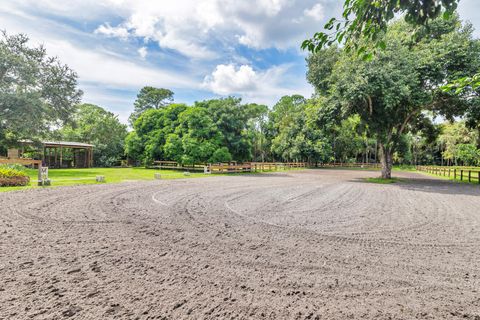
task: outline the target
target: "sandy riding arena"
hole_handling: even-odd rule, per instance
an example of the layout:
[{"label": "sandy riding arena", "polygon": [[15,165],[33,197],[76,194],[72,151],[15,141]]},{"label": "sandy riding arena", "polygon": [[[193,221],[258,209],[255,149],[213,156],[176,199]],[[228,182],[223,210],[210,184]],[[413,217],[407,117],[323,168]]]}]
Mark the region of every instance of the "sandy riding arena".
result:
[{"label": "sandy riding arena", "polygon": [[457,184],[416,174],[398,173],[406,180],[388,185],[367,183],[361,178],[378,176],[374,171],[307,170],[278,173],[56,188],[0,193],[0,319],[335,319],[480,319],[480,186]]}]

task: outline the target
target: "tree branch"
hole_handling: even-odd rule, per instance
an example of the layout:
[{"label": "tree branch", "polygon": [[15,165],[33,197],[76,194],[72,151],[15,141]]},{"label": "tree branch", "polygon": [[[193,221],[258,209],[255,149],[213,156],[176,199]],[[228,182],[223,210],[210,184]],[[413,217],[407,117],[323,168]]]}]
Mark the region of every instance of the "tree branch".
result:
[{"label": "tree branch", "polygon": [[369,110],[369,114],[372,115],[373,111],[373,105],[372,100],[370,95],[367,95],[367,101]]},{"label": "tree branch", "polygon": [[412,112],[408,114],[398,131],[398,134],[402,134],[408,123],[418,110],[413,110]]}]

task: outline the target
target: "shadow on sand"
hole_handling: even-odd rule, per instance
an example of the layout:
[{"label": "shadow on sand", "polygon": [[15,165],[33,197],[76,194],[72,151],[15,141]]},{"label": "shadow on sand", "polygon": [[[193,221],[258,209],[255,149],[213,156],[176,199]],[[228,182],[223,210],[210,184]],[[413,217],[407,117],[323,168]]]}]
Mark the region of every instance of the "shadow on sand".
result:
[{"label": "shadow on sand", "polygon": [[[441,194],[460,195],[465,195],[480,196],[480,185],[473,183],[464,183],[432,177],[429,177],[416,173],[397,172],[392,174],[393,177],[401,179],[393,184],[381,184],[418,192],[425,192]],[[350,180],[352,182],[363,183],[367,183],[362,177]]]}]

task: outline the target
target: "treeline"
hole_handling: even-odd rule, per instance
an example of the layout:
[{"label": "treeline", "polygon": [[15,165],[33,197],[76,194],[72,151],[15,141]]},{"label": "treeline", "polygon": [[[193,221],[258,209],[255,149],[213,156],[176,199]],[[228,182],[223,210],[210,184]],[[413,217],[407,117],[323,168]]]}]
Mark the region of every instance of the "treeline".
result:
[{"label": "treeline", "polygon": [[[370,137],[368,127],[362,124],[360,117],[355,115],[339,121],[327,122],[323,121],[323,116],[327,110],[319,99],[307,99],[299,95],[284,96],[270,109],[263,105],[251,104],[242,104],[241,100],[233,97],[196,102],[192,107],[184,104],[172,104],[144,111],[133,124],[134,130],[128,134],[125,144],[125,152],[129,159],[142,164],[158,160],[170,160],[185,164],[237,161],[294,161],[316,163],[339,162],[378,162],[380,153],[378,140]],[[399,164],[480,165],[480,139],[477,131],[467,127],[464,121],[433,124],[429,132],[408,133],[403,136],[397,151],[393,155],[393,162]]]}]

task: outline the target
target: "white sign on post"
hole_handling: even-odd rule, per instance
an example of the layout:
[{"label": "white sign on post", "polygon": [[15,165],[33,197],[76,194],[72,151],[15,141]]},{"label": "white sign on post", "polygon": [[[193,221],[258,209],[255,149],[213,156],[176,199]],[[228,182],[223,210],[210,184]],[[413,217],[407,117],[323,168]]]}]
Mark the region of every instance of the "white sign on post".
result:
[{"label": "white sign on post", "polygon": [[48,167],[41,167],[41,172],[42,180],[47,180],[48,178]]},{"label": "white sign on post", "polygon": [[48,178],[48,167],[44,167],[40,166],[39,168],[38,175],[38,185],[44,186],[42,185],[47,185],[49,181]]}]

